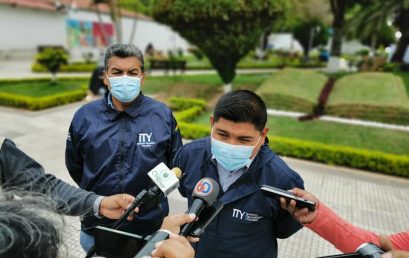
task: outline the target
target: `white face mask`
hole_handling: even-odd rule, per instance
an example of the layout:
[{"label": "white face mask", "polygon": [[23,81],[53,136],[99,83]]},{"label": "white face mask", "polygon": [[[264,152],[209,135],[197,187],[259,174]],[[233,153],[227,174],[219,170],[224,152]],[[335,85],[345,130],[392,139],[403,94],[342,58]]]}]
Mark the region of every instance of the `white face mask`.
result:
[{"label": "white face mask", "polygon": [[244,167],[249,165],[251,162],[250,156],[262,137],[260,136],[257,142],[254,146],[236,145],[229,144],[215,139],[211,136],[211,152],[215,157],[218,163],[222,166],[227,170],[231,172],[234,172]]}]

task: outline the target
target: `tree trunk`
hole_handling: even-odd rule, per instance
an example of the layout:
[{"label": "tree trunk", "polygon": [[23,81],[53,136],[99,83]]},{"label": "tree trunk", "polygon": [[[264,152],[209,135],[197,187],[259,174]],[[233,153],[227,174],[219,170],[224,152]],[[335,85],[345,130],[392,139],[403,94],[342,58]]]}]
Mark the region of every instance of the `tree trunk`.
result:
[{"label": "tree trunk", "polygon": [[402,7],[402,9],[400,10],[395,22],[402,34],[402,36],[399,40],[396,50],[393,56],[392,57],[392,62],[396,62],[403,63],[403,59],[407,48],[409,44],[409,9],[406,9]]},{"label": "tree trunk", "polygon": [[52,85],[56,85],[57,83],[56,84],[57,77],[56,79],[56,74],[57,73],[53,72],[51,74],[51,83]]},{"label": "tree trunk", "polygon": [[134,40],[136,30],[137,26],[137,18],[135,17],[133,21],[133,23],[131,33],[129,40],[129,44],[132,44]]},{"label": "tree trunk", "polygon": [[230,92],[232,89],[232,83],[230,82],[231,83],[223,84],[223,92],[226,93]]},{"label": "tree trunk", "polygon": [[111,19],[115,26],[116,40],[117,42],[115,43],[122,43],[122,34],[121,15],[120,8],[118,7],[117,2],[116,0],[110,0],[109,3],[111,18]]},{"label": "tree trunk", "polygon": [[345,9],[346,1],[344,0],[331,0],[331,9],[334,16],[333,23],[333,34],[331,46],[331,56],[335,57],[339,57],[341,56],[341,52],[343,35],[345,17]]}]

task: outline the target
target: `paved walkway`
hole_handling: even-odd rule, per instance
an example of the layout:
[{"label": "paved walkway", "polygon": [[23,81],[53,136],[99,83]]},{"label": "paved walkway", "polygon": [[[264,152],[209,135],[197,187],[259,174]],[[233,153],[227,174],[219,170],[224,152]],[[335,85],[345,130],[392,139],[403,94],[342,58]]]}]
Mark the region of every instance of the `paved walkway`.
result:
[{"label": "paved walkway", "polygon": [[[304,178],[306,188],[314,193],[342,216],[357,225],[370,230],[383,233],[397,232],[408,228],[407,217],[409,213],[409,180],[375,174],[366,172],[331,166],[293,159],[285,158],[289,165]],[[42,164],[47,171],[68,182],[74,184],[64,166],[64,156],[65,140],[69,124],[74,113],[84,103],[80,102],[43,111],[34,112],[19,110],[11,108],[0,107],[0,135],[4,135],[12,139],[23,150]],[[288,258],[313,257],[338,253],[336,249],[326,242],[315,235],[307,229],[303,229],[288,239],[279,241],[279,257]],[[85,257],[78,243],[79,233],[79,223],[77,218],[67,217],[65,242],[62,257]],[[170,198],[171,213],[182,212],[186,209],[186,201],[175,191]]]}]

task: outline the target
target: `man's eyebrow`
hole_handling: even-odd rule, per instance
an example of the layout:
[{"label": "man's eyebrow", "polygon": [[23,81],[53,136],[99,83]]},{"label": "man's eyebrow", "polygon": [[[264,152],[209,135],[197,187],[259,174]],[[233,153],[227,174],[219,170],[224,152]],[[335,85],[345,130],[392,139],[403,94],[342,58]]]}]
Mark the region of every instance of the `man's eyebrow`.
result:
[{"label": "man's eyebrow", "polygon": [[219,133],[229,134],[229,132],[222,129],[217,129],[215,130]]}]

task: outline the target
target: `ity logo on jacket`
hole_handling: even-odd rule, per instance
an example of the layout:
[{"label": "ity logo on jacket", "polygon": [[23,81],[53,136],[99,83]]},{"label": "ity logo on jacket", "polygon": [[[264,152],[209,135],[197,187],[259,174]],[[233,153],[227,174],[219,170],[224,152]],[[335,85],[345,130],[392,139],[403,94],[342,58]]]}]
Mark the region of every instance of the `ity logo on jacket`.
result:
[{"label": "ity logo on jacket", "polygon": [[253,222],[257,222],[261,219],[264,217],[260,215],[259,214],[246,212],[245,212],[238,209],[233,209],[233,212],[232,217],[238,219]]},{"label": "ity logo on jacket", "polygon": [[153,133],[139,133],[138,141],[137,145],[139,146],[146,147],[150,147],[156,143],[156,142],[151,140],[152,134]]}]

